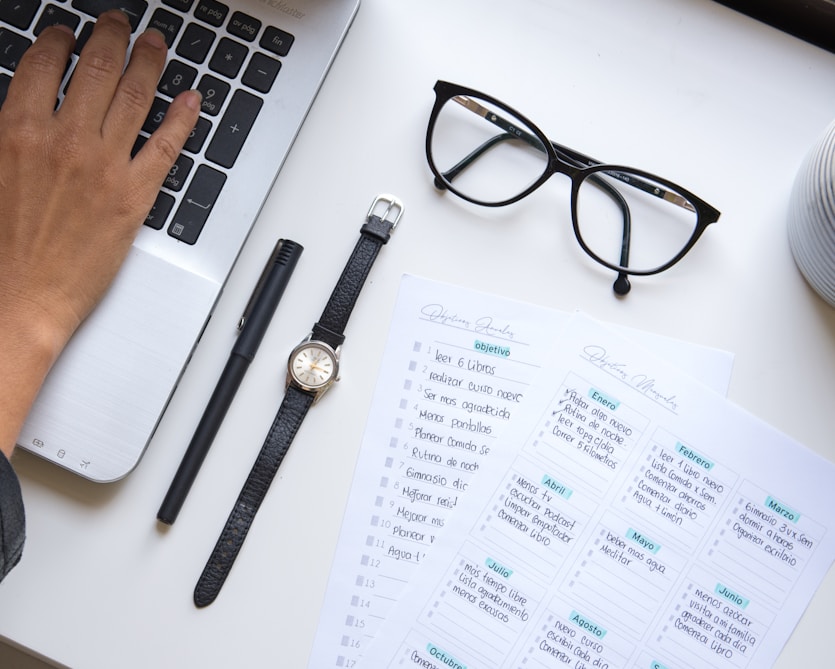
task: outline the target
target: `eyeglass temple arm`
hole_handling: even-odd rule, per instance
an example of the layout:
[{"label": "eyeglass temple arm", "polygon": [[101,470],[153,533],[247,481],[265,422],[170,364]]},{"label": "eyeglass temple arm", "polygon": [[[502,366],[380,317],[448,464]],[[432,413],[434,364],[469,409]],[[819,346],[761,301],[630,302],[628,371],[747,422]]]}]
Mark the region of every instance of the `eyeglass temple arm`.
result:
[{"label": "eyeglass temple arm", "polygon": [[[441,173],[444,179],[451,182],[466,169],[489,150],[495,146],[506,140],[515,139],[515,136],[504,133],[495,136],[489,139],[475,149],[456,164],[446,171]],[[447,187],[437,178],[435,180],[435,186],[443,191]]]},{"label": "eyeglass temple arm", "polygon": [[[621,267],[628,267],[631,242],[631,213],[627,203],[619,191],[596,174],[592,174],[588,179],[613,199],[621,210],[623,223],[622,232],[621,249],[619,262]],[[613,289],[616,294],[624,296],[630,292],[631,286],[627,272],[620,270],[613,285]]]},{"label": "eyeglass temple arm", "polygon": [[[485,152],[500,142],[511,139],[518,139],[524,141],[539,151],[545,152],[545,147],[537,137],[511,123],[506,119],[486,108],[467,96],[457,95],[451,99],[505,131],[504,134],[496,136],[485,142],[443,175],[450,181]],[[696,212],[694,206],[683,197],[633,176],[611,169],[607,174],[628,185],[690,211]],[[549,140],[555,151],[565,160],[576,167],[603,165],[603,163],[553,141]]]},{"label": "eyeglass temple arm", "polygon": [[[687,210],[695,213],[696,209],[688,200],[681,196],[632,175],[615,170],[606,170],[606,174],[632,187],[662,199]],[[559,155],[578,166],[590,166],[602,165],[603,163],[555,142],[551,140],[551,145]]]}]

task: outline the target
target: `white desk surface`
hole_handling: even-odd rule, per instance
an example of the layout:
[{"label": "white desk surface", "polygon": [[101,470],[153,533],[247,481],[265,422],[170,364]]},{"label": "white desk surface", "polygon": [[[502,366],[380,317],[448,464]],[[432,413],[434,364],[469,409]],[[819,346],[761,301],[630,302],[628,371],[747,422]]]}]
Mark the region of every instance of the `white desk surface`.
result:
[{"label": "white desk surface", "polygon": [[[0,638],[75,669],[170,667],[306,667],[400,277],[405,271],[565,310],[582,309],[595,317],[735,352],[730,399],[835,461],[835,312],[808,287],[794,265],[786,237],[787,204],[794,177],[804,155],[835,115],[835,56],[708,0],[364,0],[355,23],[265,207],[203,340],[144,459],[131,475],[119,484],[93,485],[23,452],[16,456],[28,511],[28,541],[22,563],[0,587]],[[555,140],[605,161],[628,164],[668,176],[721,209],[722,216],[678,267],[659,276],[634,280],[632,293],[621,301],[611,292],[612,273],[599,269],[580,251],[571,230],[565,179],[558,177],[520,204],[498,211],[479,209],[434,191],[422,149],[437,78],[447,79],[496,95],[532,118]],[[205,611],[194,608],[191,592],[281,401],[286,355],[318,317],[354,243],[370,200],[382,191],[398,195],[407,207],[400,228],[380,256],[348,327],[341,382],[312,412],[295,440],[219,599]],[[273,324],[175,526],[158,527],[154,516],[232,344],[234,324],[276,238],[292,238],[307,247]],[[825,580],[776,665],[781,668],[831,666],[831,622],[835,616],[834,571]]]}]

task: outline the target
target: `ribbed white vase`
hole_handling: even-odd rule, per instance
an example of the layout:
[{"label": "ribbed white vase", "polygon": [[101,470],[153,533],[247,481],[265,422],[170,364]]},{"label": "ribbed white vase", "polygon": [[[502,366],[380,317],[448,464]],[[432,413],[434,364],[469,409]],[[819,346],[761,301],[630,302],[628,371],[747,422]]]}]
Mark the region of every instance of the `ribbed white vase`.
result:
[{"label": "ribbed white vase", "polygon": [[833,121],[807,154],[796,177],[790,200],[788,228],[789,244],[796,263],[806,280],[830,305],[835,306],[835,121]]}]

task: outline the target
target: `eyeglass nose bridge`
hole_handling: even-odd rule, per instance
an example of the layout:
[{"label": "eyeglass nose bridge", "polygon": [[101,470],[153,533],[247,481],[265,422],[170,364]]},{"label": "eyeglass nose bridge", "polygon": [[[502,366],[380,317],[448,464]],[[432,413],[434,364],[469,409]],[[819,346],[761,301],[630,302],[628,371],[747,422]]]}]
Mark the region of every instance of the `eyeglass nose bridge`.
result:
[{"label": "eyeglass nose bridge", "polygon": [[579,161],[573,160],[567,156],[561,156],[560,151],[556,148],[555,143],[549,140],[546,165],[544,170],[540,177],[527,189],[523,195],[527,195],[541,187],[545,183],[553,176],[557,174],[566,176],[570,181],[570,188],[573,194],[584,179],[584,169],[588,167]]},{"label": "eyeglass nose bridge", "polygon": [[560,145],[550,140],[549,141],[550,150],[549,155],[547,172],[549,175],[558,173],[566,175],[571,179],[572,183],[577,182],[582,180],[584,170],[589,167],[595,164],[590,158],[587,162],[571,155]]}]

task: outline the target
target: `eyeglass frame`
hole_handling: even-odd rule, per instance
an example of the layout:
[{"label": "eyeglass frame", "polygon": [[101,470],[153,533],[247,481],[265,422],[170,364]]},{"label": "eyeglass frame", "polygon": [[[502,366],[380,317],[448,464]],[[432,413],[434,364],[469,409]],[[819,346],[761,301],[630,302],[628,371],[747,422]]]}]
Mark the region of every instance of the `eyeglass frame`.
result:
[{"label": "eyeglass frame", "polygon": [[[619,273],[614,285],[615,292],[623,296],[630,291],[627,275],[646,276],[663,272],[678,263],[692,248],[708,226],[719,219],[721,212],[694,194],[671,181],[645,171],[622,165],[606,164],[549,139],[539,127],[506,103],[479,91],[443,80],[437,80],[433,89],[436,97],[427,128],[425,150],[430,169],[434,176],[434,185],[439,190],[448,190],[464,200],[481,206],[498,207],[514,203],[531,194],[557,173],[567,175],[571,180],[571,215],[575,237],[583,250],[598,263]],[[653,181],[672,190],[671,196],[679,195],[692,205],[697,217],[694,230],[686,244],[670,261],[649,270],[632,269],[606,261],[591,250],[583,239],[579,229],[577,210],[578,192],[583,182],[599,172],[632,175]],[[478,200],[456,189],[451,179],[438,169],[432,155],[432,136],[441,108],[457,96],[471,97],[494,105],[508,112],[524,123],[538,141],[539,146],[531,142],[527,132],[500,118],[487,120],[514,137],[522,140],[547,153],[547,163],[541,176],[515,196],[496,202]],[[452,169],[462,170],[478,157],[476,153],[493,147],[490,141],[479,147]],[[648,192],[654,190],[650,184],[634,184],[615,176],[619,181]],[[621,257],[628,256],[629,231],[625,229]],[[629,218],[628,206],[624,215]],[[664,195],[650,193],[665,199]]]}]

